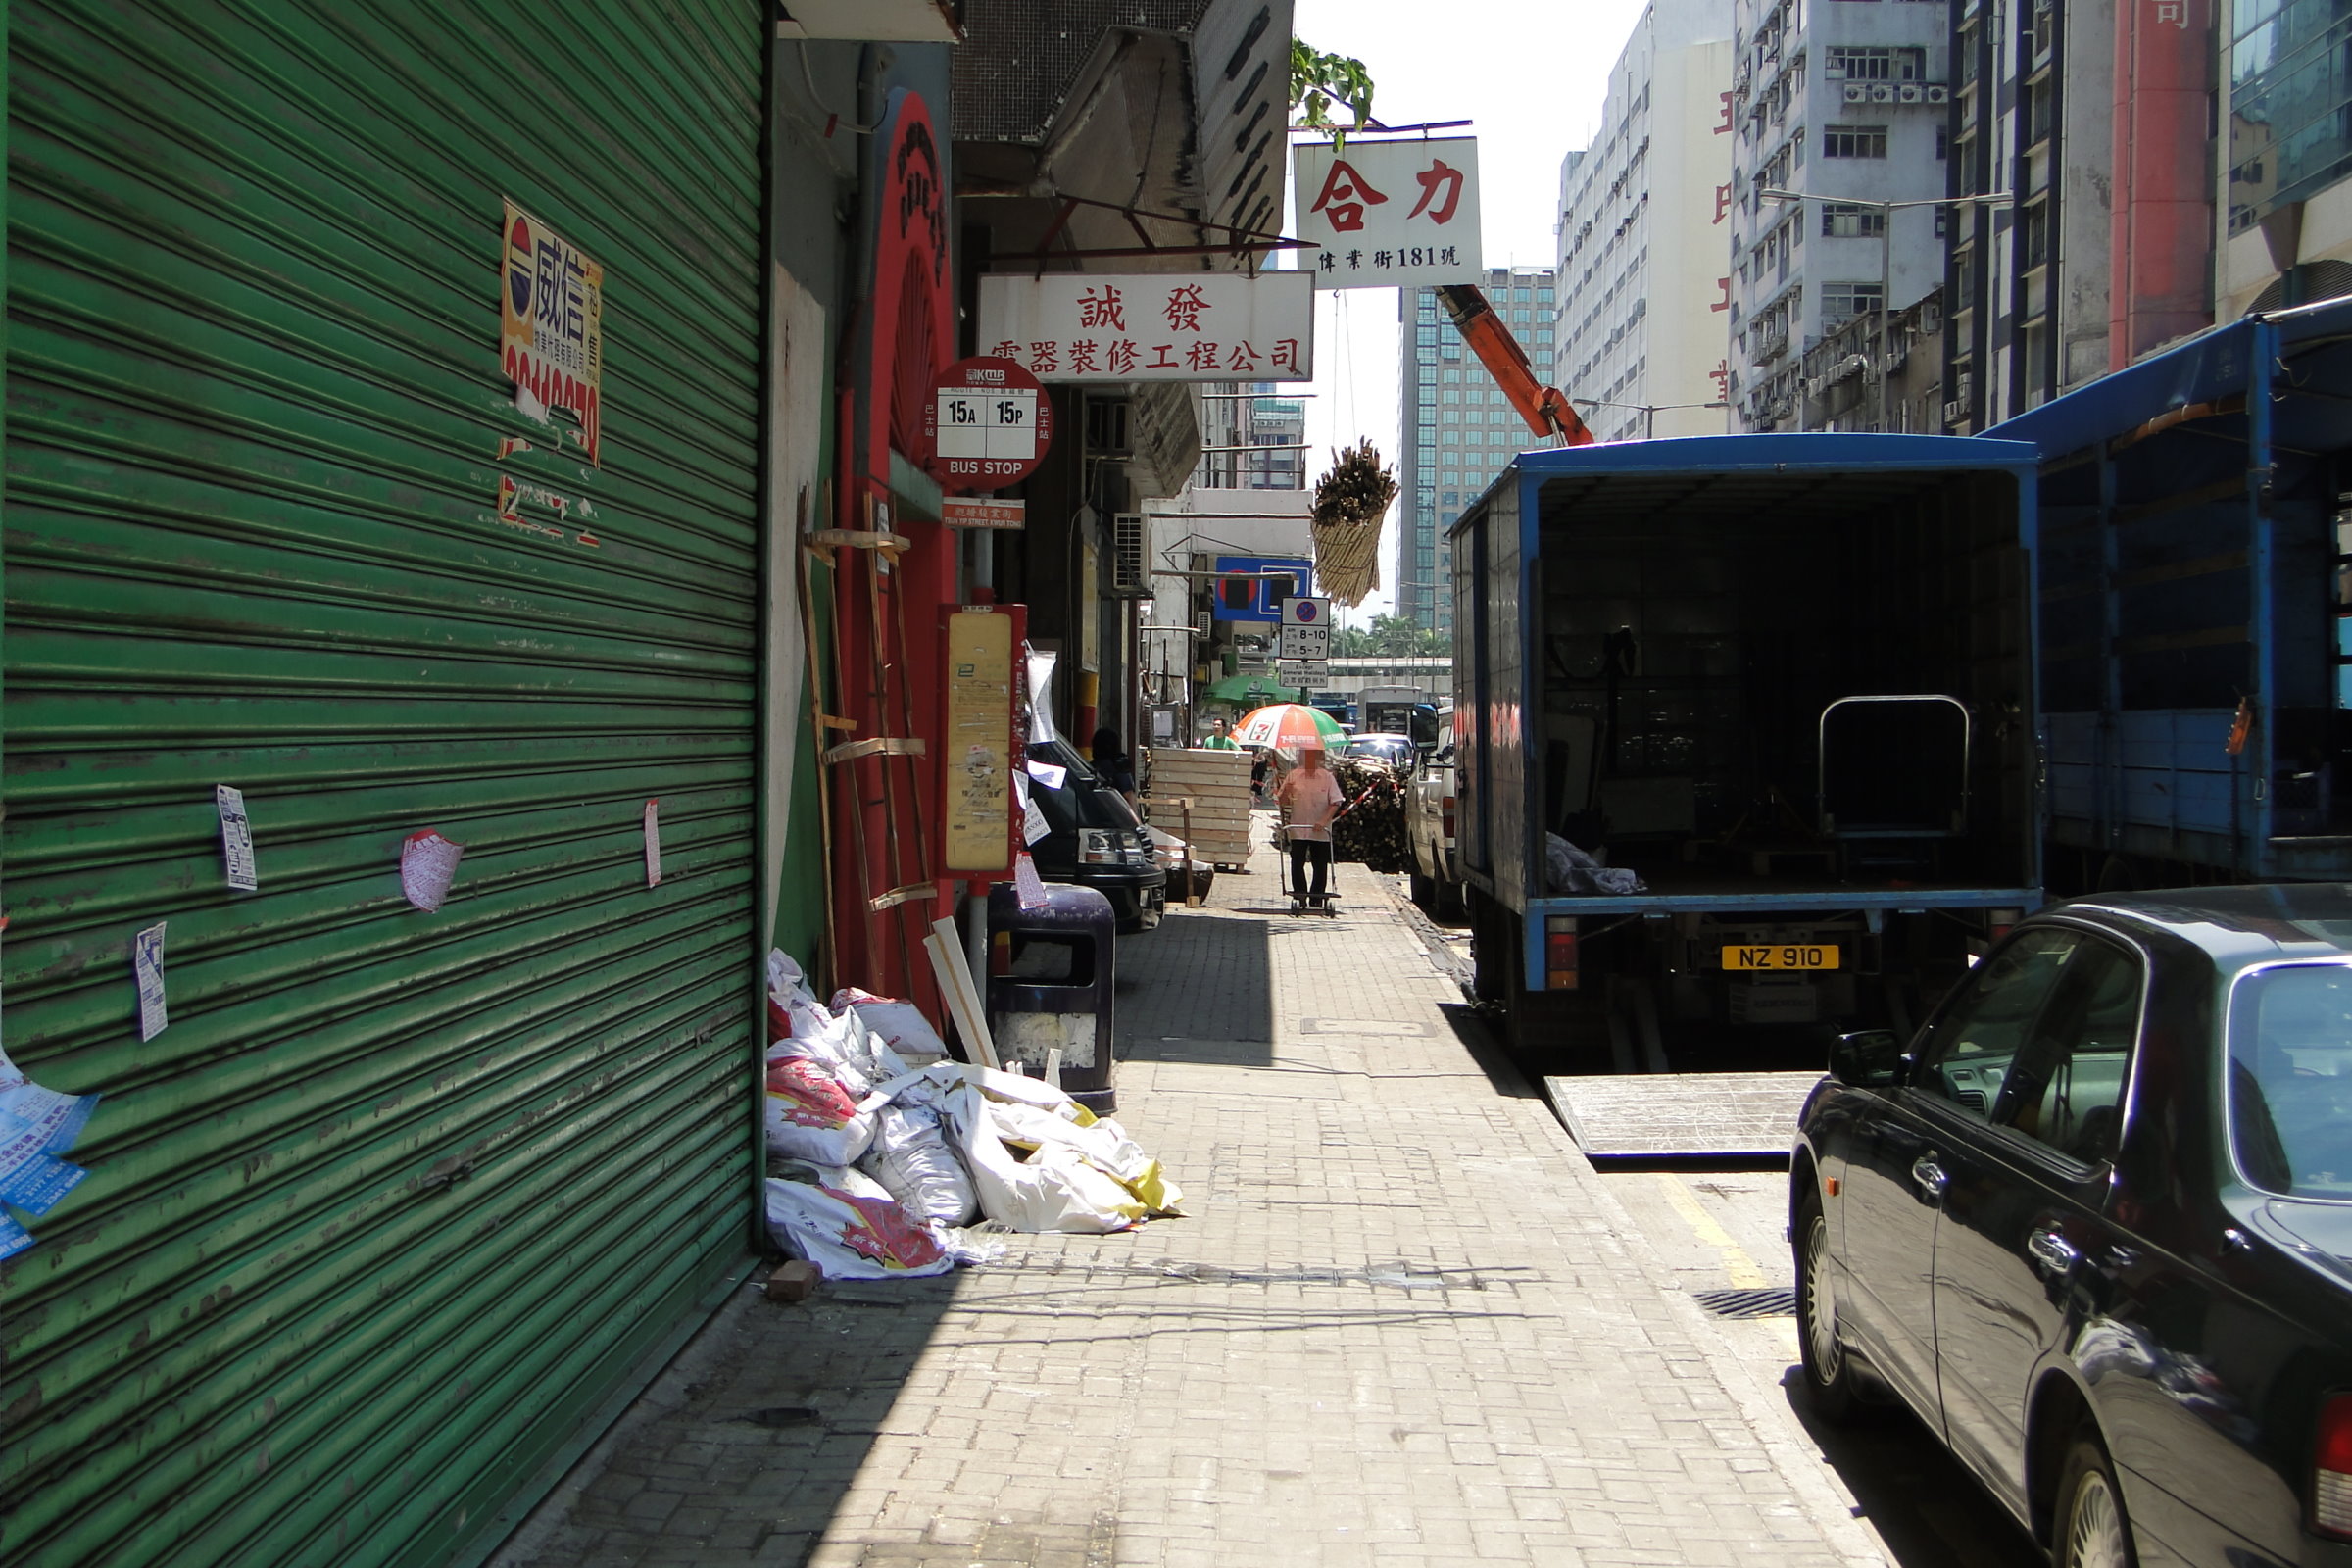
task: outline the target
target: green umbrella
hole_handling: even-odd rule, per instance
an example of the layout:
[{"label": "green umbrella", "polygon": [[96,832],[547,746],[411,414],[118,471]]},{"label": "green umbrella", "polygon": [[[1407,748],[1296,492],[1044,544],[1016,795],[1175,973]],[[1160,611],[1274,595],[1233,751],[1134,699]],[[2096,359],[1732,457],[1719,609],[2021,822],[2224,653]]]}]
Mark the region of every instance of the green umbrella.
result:
[{"label": "green umbrella", "polygon": [[1304,688],[1280,685],[1261,673],[1221,679],[1208,687],[1205,696],[1206,701],[1232,703],[1246,708],[1285,702],[1303,701],[1306,694]]}]

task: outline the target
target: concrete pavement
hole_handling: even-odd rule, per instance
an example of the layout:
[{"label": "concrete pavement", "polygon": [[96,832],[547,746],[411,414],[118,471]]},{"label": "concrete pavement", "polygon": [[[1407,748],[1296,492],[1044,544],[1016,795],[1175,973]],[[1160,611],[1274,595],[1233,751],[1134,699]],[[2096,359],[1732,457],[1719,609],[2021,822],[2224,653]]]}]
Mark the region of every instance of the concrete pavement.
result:
[{"label": "concrete pavement", "polygon": [[1515,1070],[1464,1019],[1458,992],[1393,903],[1393,881],[1343,865],[1339,919],[1290,918],[1264,852],[1252,876],[1220,878],[1211,905],[1120,947],[1121,1119],[1186,1188],[1188,1215],[1118,1237],[1011,1237],[1004,1262],[935,1282],[829,1286],[808,1304],[775,1307],[745,1291],[498,1559],[509,1568],[584,1564],[1035,1565],[1045,1568],[1240,1568],[1257,1564],[1822,1564],[1882,1562],[1877,1541],[1793,1429],[1778,1386],[1784,1363],[1725,1372],[1725,1342]]}]

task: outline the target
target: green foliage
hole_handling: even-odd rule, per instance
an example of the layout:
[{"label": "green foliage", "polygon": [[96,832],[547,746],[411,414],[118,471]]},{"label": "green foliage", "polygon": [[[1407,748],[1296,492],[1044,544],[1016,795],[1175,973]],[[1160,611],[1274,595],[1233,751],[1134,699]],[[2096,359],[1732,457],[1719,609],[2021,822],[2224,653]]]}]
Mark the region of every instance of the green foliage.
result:
[{"label": "green foliage", "polygon": [[[1291,104],[1298,113],[1300,125],[1330,132],[1336,146],[1343,146],[1348,130],[1361,130],[1370,121],[1375,87],[1361,60],[1320,52],[1294,37],[1291,54]],[[1343,125],[1330,115],[1334,103],[1346,106],[1352,114],[1353,125]]]},{"label": "green foliage", "polygon": [[1392,656],[1443,655],[1451,653],[1450,644],[1434,629],[1425,627],[1412,617],[1398,613],[1375,616],[1368,634],[1372,643],[1371,654]]}]

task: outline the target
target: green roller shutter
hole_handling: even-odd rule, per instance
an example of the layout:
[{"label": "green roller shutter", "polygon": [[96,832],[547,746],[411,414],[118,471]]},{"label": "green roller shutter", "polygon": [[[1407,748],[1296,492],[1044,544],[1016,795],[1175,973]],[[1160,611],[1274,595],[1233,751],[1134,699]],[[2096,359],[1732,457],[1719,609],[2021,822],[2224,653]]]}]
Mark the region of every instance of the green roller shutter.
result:
[{"label": "green roller shutter", "polygon": [[[73,1157],[92,1170],[4,1269],[1,1496],[11,1564],[441,1563],[462,1553],[746,1255],[754,1158],[755,823],[763,15],[755,0],[15,0],[10,25],[5,685],[6,1049],[42,1083],[108,1097]],[[602,469],[517,412],[498,355],[504,200],[548,223],[605,270]],[[466,846],[448,904],[426,914],[402,897],[403,838],[427,827]],[[259,892],[225,888],[214,791],[242,788],[258,844]],[[130,939],[164,920],[170,1027],[140,1042]],[[502,473],[574,505],[523,504],[525,530],[497,517]],[[648,887],[641,811],[659,798],[662,879]]]}]

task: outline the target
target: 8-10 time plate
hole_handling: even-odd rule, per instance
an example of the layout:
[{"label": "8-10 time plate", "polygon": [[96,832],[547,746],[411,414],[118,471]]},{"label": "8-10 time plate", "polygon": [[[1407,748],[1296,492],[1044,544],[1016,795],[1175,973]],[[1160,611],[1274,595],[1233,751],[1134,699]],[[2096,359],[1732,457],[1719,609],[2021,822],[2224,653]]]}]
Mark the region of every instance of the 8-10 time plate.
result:
[{"label": "8-10 time plate", "polygon": [[1727,945],[1721,948],[1722,968],[1730,972],[1826,971],[1839,968],[1839,948],[1834,944],[1762,946]]}]

